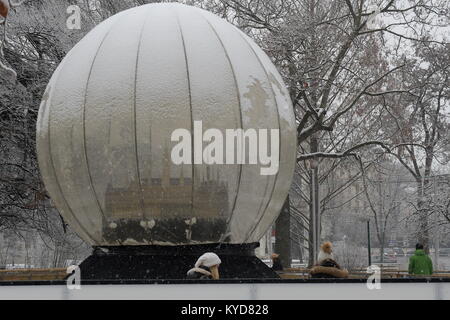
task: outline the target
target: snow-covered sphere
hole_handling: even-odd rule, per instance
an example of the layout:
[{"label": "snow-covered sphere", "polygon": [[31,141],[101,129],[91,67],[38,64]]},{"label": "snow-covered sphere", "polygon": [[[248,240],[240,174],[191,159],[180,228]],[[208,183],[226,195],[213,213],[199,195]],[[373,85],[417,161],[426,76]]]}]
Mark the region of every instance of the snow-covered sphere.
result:
[{"label": "snow-covered sphere", "polygon": [[[92,245],[174,245],[224,242],[229,243],[248,243],[258,241],[277,217],[285,199],[292,179],[296,152],[295,120],[288,92],[279,73],[264,52],[247,36],[228,22],[204,10],[180,4],[149,4],[124,11],[108,19],[96,27],[71,50],[58,67],[49,83],[40,108],[37,129],[37,141],[39,164],[47,190],[63,217],[78,234]],[[260,170],[268,164],[249,164],[252,154],[247,154],[242,164],[206,164],[201,154],[214,139],[199,144],[201,164],[176,164],[172,157],[173,148],[181,141],[171,141],[173,130],[184,128],[194,133],[194,139],[203,138],[192,129],[201,121],[203,131],[214,129],[225,137],[227,129],[255,130],[262,135],[261,129],[279,129],[279,152],[270,145],[280,166],[276,174],[262,175]],[[234,149],[228,149],[224,140],[223,159],[231,150],[237,152],[238,144],[234,143]]]}]

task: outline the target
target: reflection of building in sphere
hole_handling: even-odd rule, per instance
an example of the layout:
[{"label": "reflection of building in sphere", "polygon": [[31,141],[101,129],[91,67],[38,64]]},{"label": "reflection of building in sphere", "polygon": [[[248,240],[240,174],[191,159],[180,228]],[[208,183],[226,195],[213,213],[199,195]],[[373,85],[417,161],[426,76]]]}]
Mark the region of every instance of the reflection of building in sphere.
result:
[{"label": "reflection of building in sphere", "polygon": [[[149,217],[136,217],[133,211],[128,210],[132,207],[133,195],[128,187],[122,188],[115,188],[109,183],[105,198],[107,216],[103,223],[103,233],[107,241],[118,241],[122,243],[137,241],[141,243],[153,243],[162,242],[168,239],[174,243],[184,242],[188,241],[193,243],[211,240],[220,241],[220,236],[226,232],[226,212],[228,212],[228,194],[226,182],[219,181],[218,177],[211,174],[208,167],[206,176],[201,180],[197,190],[197,198],[194,211],[192,197],[192,179],[183,177],[177,178],[171,178],[170,171],[170,166],[166,163],[163,178],[143,179],[142,190],[144,197],[145,206],[150,214]],[[129,234],[134,234],[133,240],[129,240]],[[193,217],[188,219],[184,217]]]}]

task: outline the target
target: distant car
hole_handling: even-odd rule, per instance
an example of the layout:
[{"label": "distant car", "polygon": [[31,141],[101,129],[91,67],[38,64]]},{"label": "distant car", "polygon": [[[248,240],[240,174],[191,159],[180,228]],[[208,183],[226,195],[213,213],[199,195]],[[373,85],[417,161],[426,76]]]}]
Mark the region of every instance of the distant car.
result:
[{"label": "distant car", "polygon": [[35,266],[33,265],[17,264],[6,264],[5,268],[9,270],[22,269],[28,269],[35,268]]},{"label": "distant car", "polygon": [[446,257],[450,256],[450,248],[442,248],[440,249],[439,250],[439,256],[444,256]]},{"label": "distant car", "polygon": [[293,259],[291,262],[291,267],[294,268],[304,268],[308,265],[305,263],[301,263],[299,259]]},{"label": "distant car", "polygon": [[403,249],[401,248],[394,248],[393,251],[395,252],[396,256],[401,257],[405,256],[405,253]]},{"label": "distant car", "polygon": [[396,253],[385,253],[384,255],[384,259],[394,260],[394,262],[397,262],[397,257]]},{"label": "distant car", "polygon": [[383,262],[381,262],[380,255],[372,256],[372,263],[393,263],[397,263],[397,258],[396,260],[395,256],[389,255],[385,253],[383,258]]}]

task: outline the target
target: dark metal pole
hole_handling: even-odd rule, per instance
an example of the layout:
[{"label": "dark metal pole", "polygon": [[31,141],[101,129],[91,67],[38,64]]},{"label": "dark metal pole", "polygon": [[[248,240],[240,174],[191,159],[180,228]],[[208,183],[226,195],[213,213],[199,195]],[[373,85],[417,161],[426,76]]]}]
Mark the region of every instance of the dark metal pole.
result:
[{"label": "dark metal pole", "polygon": [[291,228],[290,215],[290,206],[289,195],[287,197],[275,224],[276,238],[275,243],[275,252],[280,255],[281,264],[285,268],[291,268],[291,239],[290,232]]},{"label": "dark metal pole", "polygon": [[368,240],[368,263],[370,267],[371,264],[371,250],[370,233],[370,220],[368,220],[367,223]]}]

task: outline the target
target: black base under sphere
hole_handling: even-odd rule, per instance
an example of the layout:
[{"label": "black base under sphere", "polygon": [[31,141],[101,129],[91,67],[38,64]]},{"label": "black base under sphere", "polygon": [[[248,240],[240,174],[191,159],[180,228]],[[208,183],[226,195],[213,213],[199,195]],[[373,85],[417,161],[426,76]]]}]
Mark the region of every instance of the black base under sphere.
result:
[{"label": "black base under sphere", "polygon": [[245,244],[209,244],[174,246],[112,246],[94,247],[93,253],[80,264],[81,280],[119,280],[186,279],[186,274],[189,269],[193,268],[196,261],[204,252],[214,252],[219,256],[222,262],[219,269],[221,279],[275,279],[279,278],[278,274],[256,257],[254,251],[259,246],[258,242]]}]

